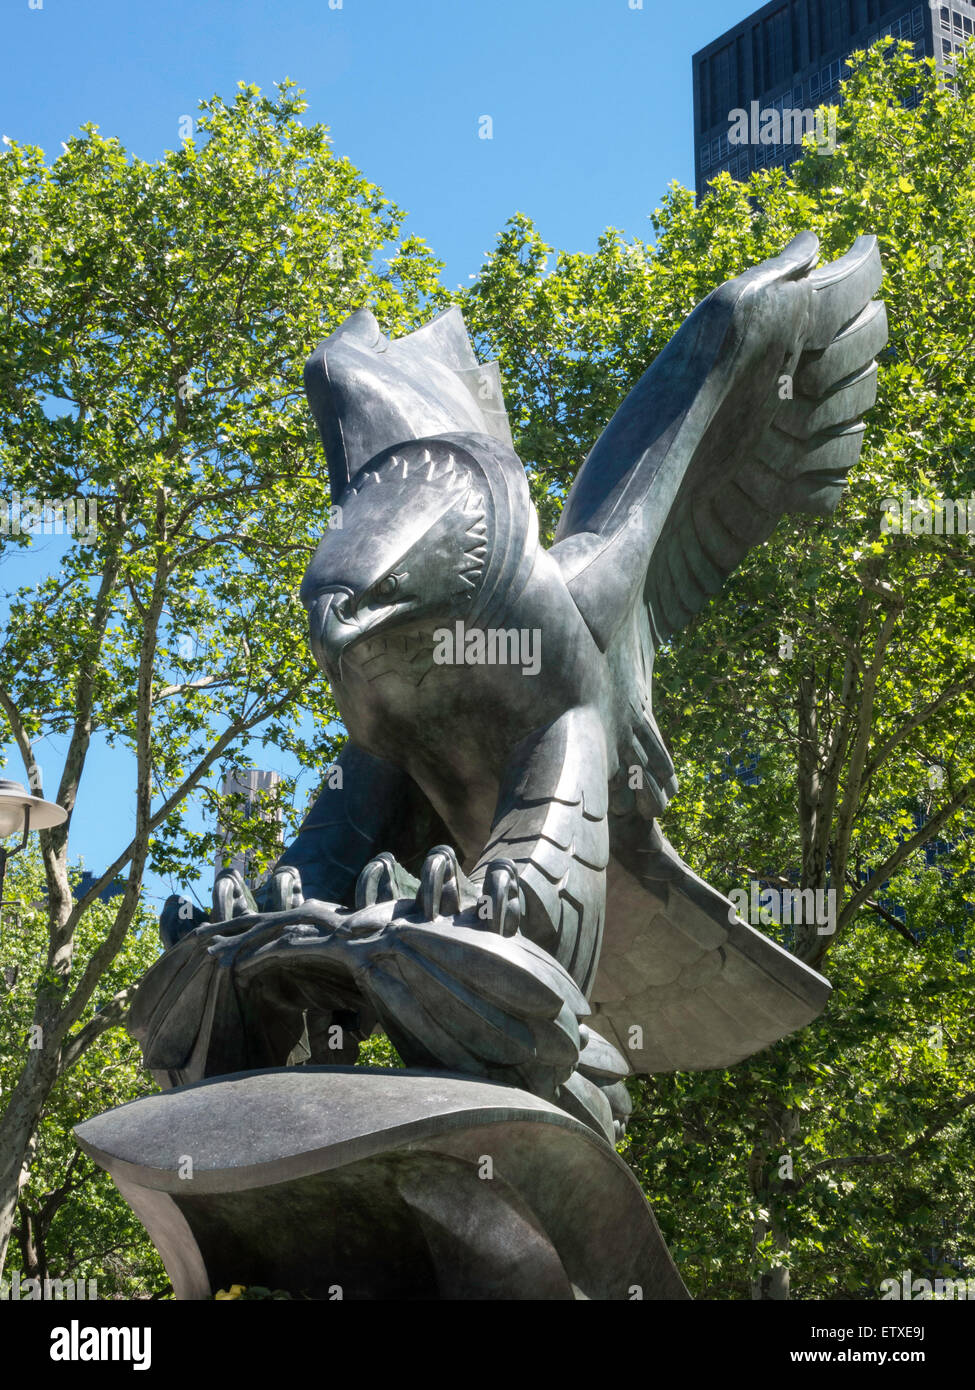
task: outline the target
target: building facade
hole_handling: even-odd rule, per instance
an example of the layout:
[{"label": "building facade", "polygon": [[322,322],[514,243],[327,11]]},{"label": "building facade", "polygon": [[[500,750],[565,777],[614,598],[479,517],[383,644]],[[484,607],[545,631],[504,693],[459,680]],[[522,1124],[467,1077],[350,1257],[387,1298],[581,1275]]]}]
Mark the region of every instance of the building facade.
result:
[{"label": "building facade", "polygon": [[[818,107],[838,104],[840,80],[849,75],[844,61],[855,50],[867,48],[885,34],[912,42],[916,56],[936,57],[940,67],[950,69],[955,56],[975,32],[975,2],[969,0],[855,0],[772,0],[693,56],[695,157],[695,180],[699,199],[710,181],[722,170],[743,181],[756,169],[776,165],[787,167],[801,154],[802,132],[812,127],[811,115]],[[743,141],[742,112],[749,114],[747,133]]]}]

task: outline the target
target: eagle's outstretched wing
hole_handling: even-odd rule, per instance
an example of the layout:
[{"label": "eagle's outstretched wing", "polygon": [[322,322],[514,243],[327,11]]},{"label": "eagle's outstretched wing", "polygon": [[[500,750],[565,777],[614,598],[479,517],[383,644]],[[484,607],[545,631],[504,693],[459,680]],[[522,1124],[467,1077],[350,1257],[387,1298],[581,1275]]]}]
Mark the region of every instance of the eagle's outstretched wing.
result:
[{"label": "eagle's outstretched wing", "polygon": [[883,303],[873,300],[883,273],[875,237],[862,237],[843,258],[817,271],[818,239],[808,231],[795,238],[781,255],[720,286],[697,307],[626,398],[585,461],[568,496],[552,550],[580,610],[604,650],[637,604],[646,604],[656,644],[681,629],[723,585],[750,547],[765,539],[785,512],[829,513],[836,507],[847,473],[857,459],[864,431],[863,418],[876,396],[876,356],[888,338]]},{"label": "eagle's outstretched wing", "polygon": [[685,626],[721,587],[751,547],[765,539],[786,511],[832,512],[861,447],[864,414],[876,399],[876,356],[888,337],[884,307],[874,299],[882,269],[875,238],[860,238],[845,257],[817,271],[818,241],[805,232],[776,257],[720,287],[698,306],[623,403],[588,457],[567,500],[552,553],[593,636],[629,680],[627,726],[618,730],[618,761],[624,772],[637,764],[644,774],[639,791],[620,773],[611,788],[613,868],[611,895],[630,900],[628,910],[608,912],[593,1002],[596,1026],[628,1056],[637,1072],[729,1066],[817,1017],[830,995],[823,977],[737,918],[730,902],[699,879],[660,834],[655,822],[674,787],[671,764],[652,716],[650,683],[655,647]]}]

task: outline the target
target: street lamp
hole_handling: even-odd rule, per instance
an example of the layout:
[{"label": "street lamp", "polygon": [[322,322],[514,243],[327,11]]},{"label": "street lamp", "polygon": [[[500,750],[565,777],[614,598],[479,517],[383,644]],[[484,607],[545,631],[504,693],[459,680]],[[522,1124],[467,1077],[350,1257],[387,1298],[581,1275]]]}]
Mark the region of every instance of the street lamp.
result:
[{"label": "street lamp", "polygon": [[67,818],[67,812],[57,804],[48,802],[27,792],[22,784],[8,779],[0,779],[0,839],[22,831],[21,840],[15,849],[9,851],[0,844],[0,909],[5,905],[3,901],[3,886],[8,859],[25,848],[30,830],[38,831],[62,824]]}]

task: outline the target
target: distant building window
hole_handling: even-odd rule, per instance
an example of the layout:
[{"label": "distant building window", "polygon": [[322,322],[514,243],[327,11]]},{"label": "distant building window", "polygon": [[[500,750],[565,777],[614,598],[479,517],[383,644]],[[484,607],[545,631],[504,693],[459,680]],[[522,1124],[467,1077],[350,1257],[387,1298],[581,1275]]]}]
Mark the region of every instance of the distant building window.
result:
[{"label": "distant building window", "polygon": [[[923,9],[917,7],[886,26],[878,33],[871,36],[867,43],[867,47],[872,46],[878,39],[889,35],[895,38],[908,40],[915,35],[923,33],[924,29]],[[946,6],[941,9],[941,24],[944,29],[951,29],[951,13]]]},{"label": "distant building window", "polygon": [[956,11],[952,11],[952,17],[954,30],[960,34],[963,30],[963,24],[962,15]]},{"label": "distant building window", "polygon": [[700,161],[702,169],[706,169],[710,168],[711,160],[711,155],[710,142],[701,147],[700,152]]},{"label": "distant building window", "polygon": [[950,28],[950,11],[948,7],[942,5],[940,12],[941,25],[946,28]]},{"label": "distant building window", "polygon": [[943,54],[946,56],[950,56],[953,50],[951,41],[947,38],[943,38],[942,41]]}]

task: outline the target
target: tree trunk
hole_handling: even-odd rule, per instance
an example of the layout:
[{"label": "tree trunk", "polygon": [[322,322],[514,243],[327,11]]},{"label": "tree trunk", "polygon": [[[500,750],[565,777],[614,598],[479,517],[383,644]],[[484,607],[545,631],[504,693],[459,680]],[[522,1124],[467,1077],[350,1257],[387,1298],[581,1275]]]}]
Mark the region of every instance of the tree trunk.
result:
[{"label": "tree trunk", "polygon": [[18,1242],[20,1247],[22,1260],[22,1276],[27,1279],[36,1279],[42,1283],[49,1277],[45,1246],[46,1226],[42,1214],[33,1211],[23,1202],[19,1202],[21,1223],[18,1229]]},{"label": "tree trunk", "polygon": [[0,1277],[3,1273],[8,1244],[16,1222],[19,1193],[28,1175],[33,1141],[47,1097],[57,1077],[57,1050],[41,1048],[32,1053],[0,1119]]},{"label": "tree trunk", "polygon": [[749,1184],[757,1212],[753,1223],[752,1244],[753,1255],[771,1233],[773,1249],[770,1268],[754,1276],[751,1287],[753,1300],[785,1301],[790,1298],[790,1271],[788,1260],[790,1245],[787,1222],[787,1193],[793,1186],[792,1178],[782,1175],[782,1160],[789,1156],[789,1147],[799,1130],[799,1111],[771,1102],[762,1138],[753,1150],[749,1166]]}]

